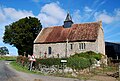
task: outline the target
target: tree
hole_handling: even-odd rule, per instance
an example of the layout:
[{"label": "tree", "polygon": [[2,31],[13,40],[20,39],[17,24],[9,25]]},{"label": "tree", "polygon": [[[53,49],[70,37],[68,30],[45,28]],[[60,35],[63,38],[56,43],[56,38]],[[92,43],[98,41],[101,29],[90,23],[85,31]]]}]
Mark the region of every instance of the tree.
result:
[{"label": "tree", "polygon": [[24,53],[32,55],[33,53],[33,42],[38,34],[42,28],[42,26],[40,22],[41,21],[34,17],[25,17],[27,18],[23,18],[17,21],[12,23],[12,24],[5,26],[5,30],[3,38],[3,42],[12,45],[18,49],[18,54],[20,55],[24,55]]},{"label": "tree", "polygon": [[8,47],[0,47],[0,55],[4,55],[9,54],[9,52],[7,48]]}]

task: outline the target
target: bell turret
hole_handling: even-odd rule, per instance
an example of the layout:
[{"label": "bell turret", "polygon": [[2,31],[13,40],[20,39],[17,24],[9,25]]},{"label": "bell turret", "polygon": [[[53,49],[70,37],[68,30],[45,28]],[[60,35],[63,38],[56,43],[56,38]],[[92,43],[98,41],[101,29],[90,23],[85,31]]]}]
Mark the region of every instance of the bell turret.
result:
[{"label": "bell turret", "polygon": [[65,20],[64,23],[64,28],[68,28],[71,27],[71,26],[73,23],[72,19],[69,13],[68,12]]}]

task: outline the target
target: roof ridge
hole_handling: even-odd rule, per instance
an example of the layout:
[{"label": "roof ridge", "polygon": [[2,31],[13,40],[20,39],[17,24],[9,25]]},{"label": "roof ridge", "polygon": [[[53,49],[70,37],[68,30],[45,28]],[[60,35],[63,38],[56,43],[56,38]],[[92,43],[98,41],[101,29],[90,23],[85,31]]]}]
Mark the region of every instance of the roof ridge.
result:
[{"label": "roof ridge", "polygon": [[[103,22],[101,21],[96,21],[92,22],[84,22],[72,24],[73,25],[85,24],[89,24],[96,23],[101,24]],[[64,29],[63,25],[58,25],[60,26],[49,26],[44,28],[50,28],[63,27]]]},{"label": "roof ridge", "polygon": [[72,25],[79,24],[86,24],[97,23],[101,23],[103,21],[97,21],[93,22],[86,22],[76,23]]},{"label": "roof ridge", "polygon": [[53,28],[62,27],[64,26],[48,26],[50,27],[46,27],[43,29],[49,28]]}]

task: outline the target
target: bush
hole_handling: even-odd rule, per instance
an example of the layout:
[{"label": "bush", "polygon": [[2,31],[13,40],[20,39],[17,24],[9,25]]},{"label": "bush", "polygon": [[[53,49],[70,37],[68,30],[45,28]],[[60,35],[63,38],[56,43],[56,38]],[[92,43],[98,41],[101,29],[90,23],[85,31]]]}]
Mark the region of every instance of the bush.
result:
[{"label": "bush", "polygon": [[28,66],[29,61],[27,57],[19,56],[18,55],[16,62],[21,64],[23,66]]},{"label": "bush", "polygon": [[77,53],[71,57],[77,57],[75,56],[80,57],[88,58],[89,60],[89,58],[99,60],[102,58],[102,54],[93,52],[94,51],[89,51],[87,52]]},{"label": "bush", "polygon": [[56,65],[60,65],[60,60],[62,59],[58,58],[49,58],[45,59],[36,59],[36,64],[40,64],[48,66]]},{"label": "bush", "polygon": [[[40,59],[36,59],[35,66],[35,67],[39,67],[39,64],[49,66],[47,67],[54,65],[60,65],[63,63],[59,62],[63,59],[66,59],[67,61],[67,66],[73,69],[80,70],[80,69],[84,69],[90,67],[93,63],[95,59],[100,60],[102,56],[102,54],[98,54],[94,52],[90,51],[82,53],[77,53],[74,55],[68,58],[54,58]],[[17,58],[17,62],[22,64],[23,66],[27,66],[27,65],[29,61],[27,57],[19,56]]]},{"label": "bush", "polygon": [[84,69],[90,66],[91,64],[89,60],[90,59],[87,59],[83,57],[71,57],[67,59],[69,60],[68,61],[67,66],[73,68],[71,69],[75,69],[79,70]]}]

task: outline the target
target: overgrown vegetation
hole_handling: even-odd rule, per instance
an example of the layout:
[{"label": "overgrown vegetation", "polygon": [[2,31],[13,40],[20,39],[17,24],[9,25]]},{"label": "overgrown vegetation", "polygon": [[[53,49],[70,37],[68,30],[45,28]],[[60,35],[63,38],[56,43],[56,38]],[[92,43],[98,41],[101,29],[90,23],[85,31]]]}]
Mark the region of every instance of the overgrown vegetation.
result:
[{"label": "overgrown vegetation", "polygon": [[[79,70],[84,69],[90,67],[93,63],[94,60],[97,59],[95,60],[100,60],[102,55],[100,54],[94,53],[96,52],[89,51],[87,52],[77,54],[79,53],[77,53],[74,55],[68,58],[54,58],[40,59],[36,59],[35,67],[40,67],[38,66],[39,64],[49,66],[56,65],[60,65],[63,63],[59,62],[63,59],[66,59],[67,61],[67,66],[73,69]],[[26,57],[21,56],[17,57],[17,62],[20,63],[24,66],[28,66],[29,61],[27,57]]]},{"label": "overgrown vegetation", "polygon": [[102,56],[102,54],[93,52],[94,51],[89,51],[87,52],[77,53],[71,57],[81,57],[89,59],[93,59],[100,60]]},{"label": "overgrown vegetation", "polygon": [[84,69],[88,67],[91,67],[89,66],[93,63],[90,63],[90,60],[83,57],[71,57],[67,59],[69,60],[68,61],[67,66],[72,68],[73,69],[79,70]]},{"label": "overgrown vegetation", "polygon": [[[111,72],[115,73],[116,72],[116,68],[115,67],[107,66],[103,66],[95,68],[89,69],[91,68],[87,68],[92,66],[91,65],[95,62],[93,62],[96,58],[96,60],[100,60],[102,57],[102,55],[100,55],[91,51],[88,52],[81,53],[77,53],[72,56],[68,58],[52,58],[40,59],[36,59],[35,68],[36,68],[35,71],[30,72],[28,69],[29,59],[27,57],[19,56],[17,58],[17,62],[15,62],[11,65],[15,66],[14,68],[20,71],[26,72],[29,73],[35,73],[39,74],[39,72],[41,72],[40,75],[41,73],[45,74],[47,73],[47,75],[53,75],[57,76],[72,77],[70,78],[74,77],[75,78],[87,80],[96,75],[98,75],[98,76],[103,74],[103,75],[107,76],[107,71],[108,73]],[[54,73],[53,74],[49,73],[48,74],[47,70],[45,70],[45,72],[42,71],[41,69],[47,69],[50,70],[50,69],[47,68],[52,68],[50,66],[57,68],[57,70],[60,70],[62,71],[61,65],[62,65],[61,61],[60,63],[61,59],[66,59],[67,61],[67,67],[69,67],[73,69],[73,72],[69,72],[65,73],[64,74],[63,76],[63,72],[57,71]],[[40,67],[39,71],[37,70],[39,66],[40,63],[40,66],[44,65],[48,67]],[[75,77],[73,74],[74,72],[76,75]],[[60,66],[59,69],[56,67],[59,66]],[[57,66],[53,66],[53,65],[57,65]]]}]

